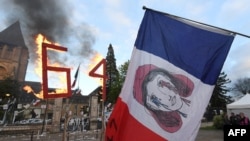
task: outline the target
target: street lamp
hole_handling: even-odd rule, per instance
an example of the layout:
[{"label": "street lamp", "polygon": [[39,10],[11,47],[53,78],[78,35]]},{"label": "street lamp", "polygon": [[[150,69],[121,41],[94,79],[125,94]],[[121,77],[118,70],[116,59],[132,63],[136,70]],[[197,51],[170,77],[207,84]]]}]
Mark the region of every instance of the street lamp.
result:
[{"label": "street lamp", "polygon": [[6,97],[8,97],[12,94],[6,93],[8,94],[5,94]]}]

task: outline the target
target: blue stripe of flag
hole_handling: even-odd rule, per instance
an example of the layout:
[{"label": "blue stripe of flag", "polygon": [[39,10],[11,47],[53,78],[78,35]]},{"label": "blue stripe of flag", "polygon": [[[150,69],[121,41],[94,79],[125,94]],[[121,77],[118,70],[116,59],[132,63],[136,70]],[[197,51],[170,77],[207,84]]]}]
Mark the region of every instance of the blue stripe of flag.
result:
[{"label": "blue stripe of flag", "polygon": [[162,13],[157,12],[150,10],[146,10],[144,17],[139,30],[137,39],[135,43],[135,47],[140,50],[142,50],[160,57],[168,61],[178,67],[186,71],[199,79],[205,83],[213,85],[215,84],[223,66],[225,60],[230,49],[230,47],[235,37],[231,35],[225,35],[205,30],[192,26],[169,17]]}]

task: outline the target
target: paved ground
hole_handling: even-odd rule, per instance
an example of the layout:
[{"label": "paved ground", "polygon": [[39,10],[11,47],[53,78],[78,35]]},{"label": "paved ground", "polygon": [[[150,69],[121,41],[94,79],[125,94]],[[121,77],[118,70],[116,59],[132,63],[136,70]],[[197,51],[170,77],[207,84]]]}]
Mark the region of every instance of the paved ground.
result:
[{"label": "paved ground", "polygon": [[[224,135],[223,130],[210,130],[200,129],[197,136],[195,141],[223,141],[224,139]],[[211,122],[203,122],[201,125],[201,127],[212,126],[213,123]]]},{"label": "paved ground", "polygon": [[195,141],[223,141],[224,139],[223,130],[207,130],[201,129],[198,134]]},{"label": "paved ground", "polygon": [[[17,136],[13,135],[7,136],[0,136],[0,141],[11,141],[15,140],[22,141],[55,141],[62,140],[62,134],[48,134],[44,136],[40,136],[38,137],[35,132],[33,136],[29,135]],[[223,141],[224,139],[223,134],[223,130],[214,130],[200,129],[197,136],[195,141]],[[67,140],[72,141],[100,141],[100,136],[96,135],[98,134],[93,134],[86,132],[76,132],[74,133],[70,133],[70,138]],[[202,123],[201,127],[210,126],[213,124],[211,123]]]},{"label": "paved ground", "polygon": [[[30,135],[26,136],[16,136],[14,135],[6,137],[0,137],[0,140],[3,141],[11,141],[15,140],[22,141],[55,141],[62,140],[62,135],[53,134],[51,135],[37,137],[35,134],[31,139],[31,137]],[[207,130],[201,129],[198,134],[195,141],[223,141],[223,131],[221,130]],[[100,139],[96,139],[96,138],[95,136],[89,136],[89,137],[85,135],[79,136],[74,136],[70,135],[72,136],[69,139],[69,141],[100,141]],[[98,138],[100,138],[100,137],[96,137]]]}]

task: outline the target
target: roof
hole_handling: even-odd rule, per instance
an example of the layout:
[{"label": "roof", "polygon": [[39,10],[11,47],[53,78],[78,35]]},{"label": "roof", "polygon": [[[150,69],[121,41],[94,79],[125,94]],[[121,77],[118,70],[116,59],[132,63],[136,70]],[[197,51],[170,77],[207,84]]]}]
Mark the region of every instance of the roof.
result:
[{"label": "roof", "polygon": [[247,94],[238,100],[232,103],[227,105],[227,109],[237,109],[250,108],[250,94]]},{"label": "roof", "polygon": [[0,42],[7,43],[20,46],[26,48],[25,42],[23,36],[20,25],[19,21],[16,22],[8,27],[2,31],[0,33]]},{"label": "roof", "polygon": [[[29,104],[32,100],[36,99],[35,93],[36,94],[40,93],[41,89],[42,91],[42,86],[41,82],[25,81],[26,82],[21,82],[21,88],[22,88],[27,85],[31,87],[34,93],[32,95],[32,91],[31,93],[26,93],[28,92],[22,89],[20,94],[19,95],[19,103],[22,103],[23,104],[28,102]],[[89,97],[90,96],[84,96],[80,94],[73,94],[71,95],[73,96],[69,97],[69,102],[71,102],[75,104],[79,104],[82,103],[80,104],[88,103]],[[49,88],[49,90],[50,92],[55,90],[55,88]],[[72,93],[74,93],[75,90],[72,90]]]},{"label": "roof", "polygon": [[102,86],[98,86],[96,89],[91,92],[88,96],[95,96],[98,92],[102,91]]}]

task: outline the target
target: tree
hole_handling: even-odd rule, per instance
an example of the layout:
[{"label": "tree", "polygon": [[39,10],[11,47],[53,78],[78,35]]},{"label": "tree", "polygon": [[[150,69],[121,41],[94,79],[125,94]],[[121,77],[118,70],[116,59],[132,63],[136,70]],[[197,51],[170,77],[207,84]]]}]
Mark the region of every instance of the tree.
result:
[{"label": "tree", "polygon": [[119,79],[120,77],[120,82],[123,84],[125,80],[128,68],[129,64],[129,60],[127,61],[123,64],[121,66],[120,65],[118,69],[119,71],[120,76]]},{"label": "tree", "polygon": [[242,96],[248,93],[250,93],[250,78],[241,78],[237,79],[235,83],[234,82],[232,90],[236,92],[237,93],[233,93],[237,96]]},{"label": "tree", "polygon": [[116,66],[116,61],[113,48],[111,44],[110,44],[108,48],[108,50],[106,58],[106,72],[108,77],[106,85],[107,89],[105,90],[107,90],[106,97],[106,101],[107,103],[112,102],[112,103],[114,102],[114,98],[118,95],[119,95],[119,93],[116,88],[117,87],[116,85],[117,83],[115,82],[119,80],[119,73]]},{"label": "tree", "polygon": [[119,72],[119,76],[116,79],[112,85],[113,96],[112,94],[110,97],[112,99],[111,103],[115,103],[120,93],[125,80],[128,68],[129,62],[130,61],[126,61],[125,63],[118,67]]},{"label": "tree", "polygon": [[228,79],[226,74],[224,73],[226,72],[221,72],[219,76],[216,83],[215,87],[210,100],[210,106],[216,108],[224,109],[225,111],[226,107],[226,104],[228,104],[232,102],[233,102],[232,97],[225,94],[231,90],[231,89],[225,85],[231,83],[231,80]]},{"label": "tree", "polygon": [[228,79],[226,74],[224,73],[226,72],[221,72],[219,76],[216,83],[215,87],[213,91],[212,96],[211,96],[209,105],[208,105],[205,113],[204,114],[205,118],[206,116],[207,121],[211,121],[215,115],[214,110],[218,111],[217,112],[217,114],[221,114],[218,112],[221,110],[226,110],[226,104],[231,103],[232,101],[231,96],[226,95],[231,89],[225,85],[231,83],[231,80]]}]

